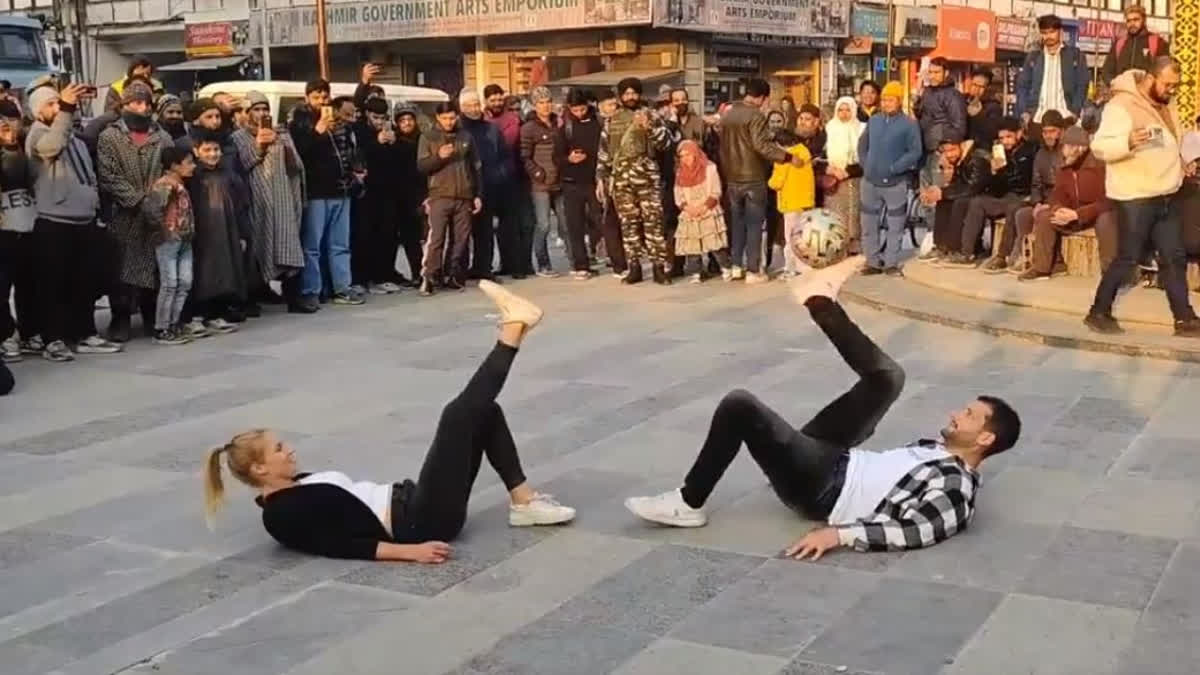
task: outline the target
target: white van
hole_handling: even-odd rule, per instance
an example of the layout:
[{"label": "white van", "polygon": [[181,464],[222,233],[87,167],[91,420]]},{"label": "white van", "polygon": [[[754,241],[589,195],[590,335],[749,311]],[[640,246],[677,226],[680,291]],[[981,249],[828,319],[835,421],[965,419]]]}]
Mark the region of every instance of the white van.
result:
[{"label": "white van", "polygon": [[[256,90],[269,100],[272,115],[278,120],[282,121],[290,118],[290,113],[296,105],[304,102],[306,83],[301,81],[267,81],[245,80],[212,83],[205,86],[196,94],[198,98],[209,97],[218,92],[223,92],[237,96]],[[439,103],[449,101],[449,95],[437,89],[404,85],[380,84],[392,109],[398,101],[406,101],[415,105],[422,114],[417,118],[421,128],[426,129],[434,116],[434,108]],[[333,82],[331,86],[331,97],[352,96],[359,83]]]}]

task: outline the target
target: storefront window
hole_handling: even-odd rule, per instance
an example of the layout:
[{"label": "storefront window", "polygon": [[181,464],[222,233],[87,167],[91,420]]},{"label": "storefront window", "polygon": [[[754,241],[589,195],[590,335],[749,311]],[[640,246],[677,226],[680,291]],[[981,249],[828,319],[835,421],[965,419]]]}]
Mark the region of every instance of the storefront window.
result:
[{"label": "storefront window", "polygon": [[837,79],[837,96],[854,96],[864,81],[878,79],[873,69],[875,58],[870,55],[858,55],[856,56],[842,56],[838,58]]}]

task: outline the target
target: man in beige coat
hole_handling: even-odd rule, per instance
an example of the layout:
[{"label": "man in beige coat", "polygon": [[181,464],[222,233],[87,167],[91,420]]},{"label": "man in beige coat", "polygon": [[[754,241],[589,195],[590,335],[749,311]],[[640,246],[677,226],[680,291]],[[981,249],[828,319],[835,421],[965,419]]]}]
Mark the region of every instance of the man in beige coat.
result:
[{"label": "man in beige coat", "polygon": [[1102,333],[1121,333],[1122,329],[1111,314],[1117,291],[1131,275],[1137,260],[1148,243],[1152,242],[1159,255],[1159,272],[1175,322],[1175,335],[1186,337],[1200,337],[1200,322],[1189,302],[1185,276],[1186,264],[1178,210],[1172,207],[1172,196],[1180,189],[1183,175],[1179,144],[1181,130],[1172,100],[1179,86],[1181,72],[1179,63],[1170,57],[1157,58],[1149,71],[1129,70],[1112,81],[1113,98],[1104,109],[1101,124],[1091,144],[1094,155],[1106,164],[1105,188],[1108,196],[1116,205],[1119,219],[1120,243],[1117,257],[1102,276],[1093,304],[1084,322],[1091,330]]}]

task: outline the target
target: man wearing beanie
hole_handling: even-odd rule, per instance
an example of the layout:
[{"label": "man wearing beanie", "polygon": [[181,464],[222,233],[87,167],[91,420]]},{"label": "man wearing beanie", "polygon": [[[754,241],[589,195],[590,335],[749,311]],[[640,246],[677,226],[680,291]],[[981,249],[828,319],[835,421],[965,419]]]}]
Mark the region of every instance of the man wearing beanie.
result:
[{"label": "man wearing beanie", "polygon": [[1121,226],[1120,250],[1103,275],[1084,323],[1095,332],[1118,333],[1123,331],[1111,314],[1118,290],[1130,276],[1143,251],[1151,242],[1158,251],[1160,280],[1165,288],[1177,336],[1200,337],[1200,322],[1190,304],[1185,276],[1186,264],[1178,212],[1171,200],[1181,186],[1184,175],[1178,140],[1182,130],[1171,102],[1181,80],[1180,64],[1168,56],[1156,60],[1150,71],[1131,70],[1117,77],[1112,84],[1113,97],[1105,108],[1100,126],[1091,145],[1092,152],[1106,164],[1106,193],[1117,205]]},{"label": "man wearing beanie", "polygon": [[182,102],[179,97],[171,94],[165,94],[159,100],[156,110],[156,120],[160,126],[172,139],[176,140],[187,135],[187,127]]},{"label": "man wearing beanie", "polygon": [[[553,113],[550,91],[545,87],[536,87],[529,96],[534,108],[534,116],[522,125],[520,140],[521,158],[526,174],[530,177],[535,215],[535,227],[533,237],[533,253],[536,260],[536,275],[544,277],[558,276],[552,269],[548,246],[551,209],[556,215],[556,219],[560,226],[560,235],[566,243],[569,239],[565,234],[565,217],[562,204],[560,155],[566,154],[561,149],[562,140],[558,132],[558,117]],[[520,251],[522,257],[530,254],[526,251]]]},{"label": "man wearing beanie", "polygon": [[1055,186],[1056,176],[1061,163],[1061,137],[1067,125],[1062,115],[1056,110],[1045,111],[1040,125],[1032,124],[1028,127],[1029,133],[1039,132],[1041,143],[1034,160],[1029,202],[1015,211],[1013,222],[1007,223],[998,249],[993,251],[994,256],[1006,256],[1005,270],[1018,274],[1026,271],[1022,266],[1022,243],[1025,237],[1032,233],[1036,214],[1049,207],[1048,203]]},{"label": "man wearing beanie", "polygon": [[1093,227],[1098,241],[1102,268],[1108,268],[1116,254],[1118,233],[1117,215],[1105,193],[1105,165],[1090,153],[1088,134],[1078,127],[1071,127],[1064,132],[1062,139],[1062,163],[1048,207],[1039,211],[1035,219],[1032,267],[1018,276],[1018,280],[1025,281],[1050,278],[1061,236]]},{"label": "man wearing beanie", "polygon": [[[862,243],[867,262],[863,274],[899,274],[899,250],[907,213],[907,197],[910,174],[917,169],[922,156],[921,132],[916,122],[904,114],[901,108],[903,89],[899,82],[891,81],[884,87],[881,96],[881,111],[870,118],[865,132],[860,136],[858,154],[864,170],[861,199],[862,211]],[[880,230],[886,226],[886,236]]]},{"label": "man wearing beanie", "polygon": [[105,340],[97,334],[94,318],[94,302],[99,294],[104,265],[103,251],[108,250],[105,232],[96,223],[98,209],[97,176],[84,143],[71,133],[77,102],[85,87],[71,84],[60,93],[49,87],[39,88],[30,95],[29,102],[35,121],[26,140],[26,153],[32,165],[38,214],[34,230],[34,247],[38,261],[38,289],[41,307],[40,326],[45,359],[58,362],[73,360],[72,350],[78,353],[112,353],[121,351],[121,347]]},{"label": "man wearing beanie", "polygon": [[160,157],[162,148],[173,142],[151,119],[152,93],[150,87],[137,79],[126,85],[121,97],[122,105],[120,119],[101,133],[98,140],[98,175],[101,190],[107,192],[112,200],[112,211],[108,229],[118,244],[121,260],[118,279],[124,286],[124,292],[109,295],[113,314],[108,337],[116,343],[130,340],[130,317],[140,305],[144,329],[149,332],[153,331],[158,275],[156,260],[142,208],[142,202],[149,188],[162,172]]}]

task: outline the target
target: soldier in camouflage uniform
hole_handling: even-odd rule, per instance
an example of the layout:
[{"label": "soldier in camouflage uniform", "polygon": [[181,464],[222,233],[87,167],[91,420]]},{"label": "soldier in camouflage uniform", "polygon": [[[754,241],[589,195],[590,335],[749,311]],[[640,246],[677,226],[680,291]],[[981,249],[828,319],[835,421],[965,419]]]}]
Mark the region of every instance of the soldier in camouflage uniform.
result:
[{"label": "soldier in camouflage uniform", "polygon": [[622,107],[606,121],[602,130],[598,155],[598,190],[610,190],[621,224],[623,243],[629,267],[622,283],[633,284],[642,281],[641,259],[646,252],[651,258],[655,283],[669,284],[669,262],[663,228],[663,209],[660,172],[655,156],[667,148],[669,141],[668,131],[662,119],[644,106],[641,100],[642,84],[635,78],[627,78],[617,85]]}]

